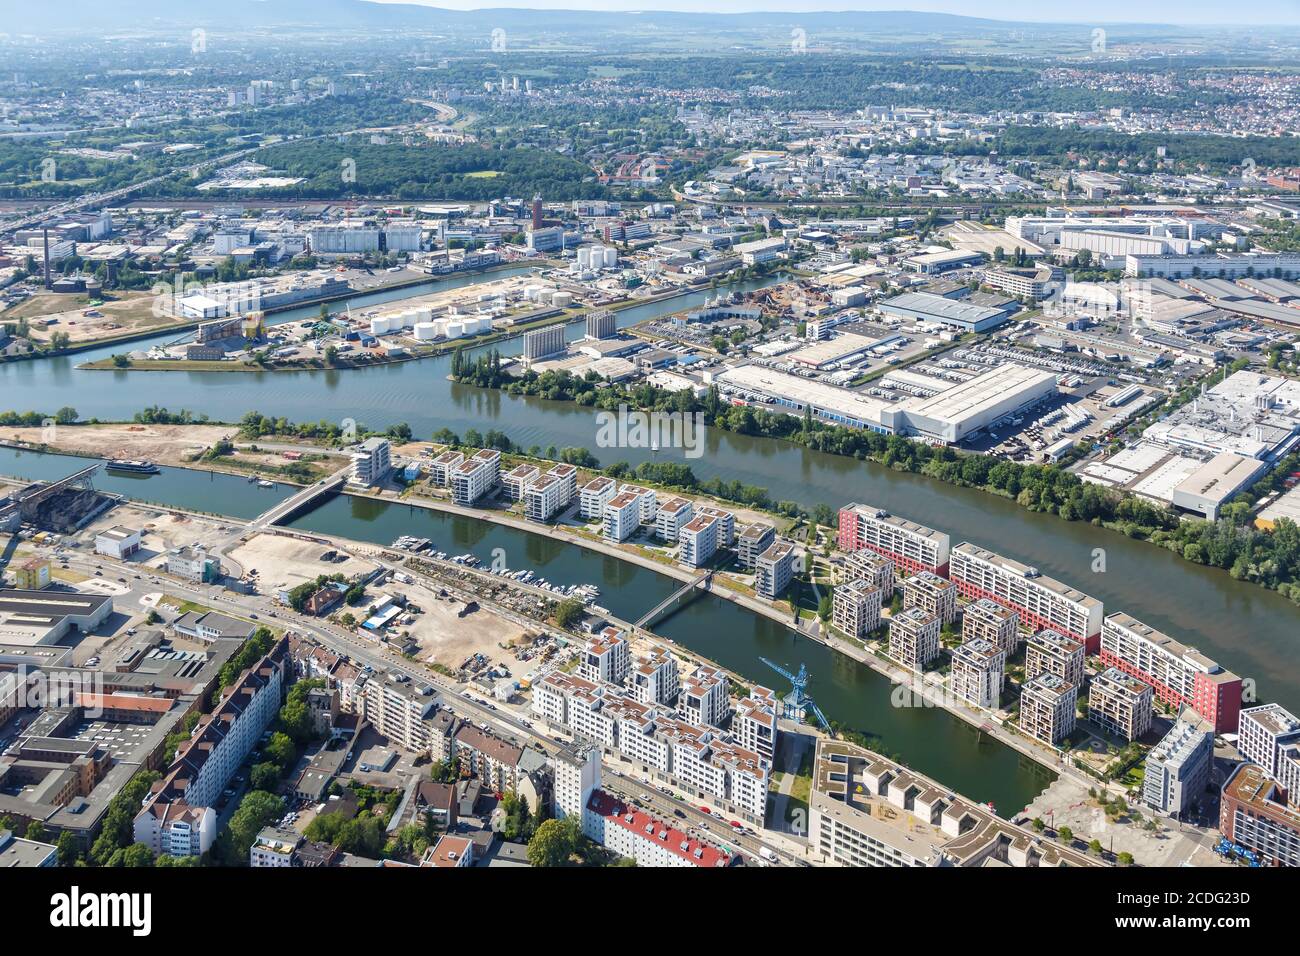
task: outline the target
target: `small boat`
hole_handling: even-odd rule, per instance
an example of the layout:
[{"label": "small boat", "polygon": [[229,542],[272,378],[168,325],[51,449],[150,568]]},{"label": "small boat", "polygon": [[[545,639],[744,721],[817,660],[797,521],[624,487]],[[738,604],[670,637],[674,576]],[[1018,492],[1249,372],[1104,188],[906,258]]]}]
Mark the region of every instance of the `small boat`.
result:
[{"label": "small boat", "polygon": [[151,461],[143,460],[109,459],[105,466],[106,470],[113,471],[143,474],[154,474],[160,471],[159,467]]},{"label": "small boat", "polygon": [[274,488],[274,483],[265,479],[256,481],[258,486],[264,488]]}]

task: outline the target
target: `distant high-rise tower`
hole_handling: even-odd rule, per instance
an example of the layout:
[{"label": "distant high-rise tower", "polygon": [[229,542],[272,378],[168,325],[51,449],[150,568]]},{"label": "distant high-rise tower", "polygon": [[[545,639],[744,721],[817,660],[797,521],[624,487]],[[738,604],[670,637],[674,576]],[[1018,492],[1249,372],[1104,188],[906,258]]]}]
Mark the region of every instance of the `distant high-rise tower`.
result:
[{"label": "distant high-rise tower", "polygon": [[541,229],[543,221],[543,207],[542,198],[539,194],[534,197],[532,204],[532,228],[535,230]]},{"label": "distant high-rise tower", "polygon": [[50,261],[50,253],[48,227],[43,227],[44,286],[47,291],[51,289],[52,285]]}]

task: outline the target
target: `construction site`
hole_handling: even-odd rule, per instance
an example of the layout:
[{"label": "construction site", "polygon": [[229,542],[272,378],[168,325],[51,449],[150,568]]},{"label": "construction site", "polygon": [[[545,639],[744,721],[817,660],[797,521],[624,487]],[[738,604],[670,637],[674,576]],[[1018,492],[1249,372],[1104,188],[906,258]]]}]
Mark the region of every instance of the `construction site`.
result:
[{"label": "construction site", "polygon": [[41,481],[11,487],[0,501],[0,530],[14,533],[24,526],[30,526],[36,530],[65,534],[78,530],[103,512],[119,503],[119,496],[98,491],[93,487],[93,477],[100,467],[96,464],[80,470],[60,480],[51,482]]}]

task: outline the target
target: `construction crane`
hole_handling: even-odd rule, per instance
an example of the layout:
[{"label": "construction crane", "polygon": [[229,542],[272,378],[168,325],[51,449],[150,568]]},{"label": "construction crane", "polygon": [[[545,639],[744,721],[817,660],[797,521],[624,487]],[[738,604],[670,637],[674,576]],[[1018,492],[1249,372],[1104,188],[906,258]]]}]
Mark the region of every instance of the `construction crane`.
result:
[{"label": "construction crane", "polygon": [[761,661],[791,682],[793,690],[782,699],[784,718],[803,723],[807,720],[807,711],[811,710],[824,729],[834,737],[830,722],[812,698],[805,692],[810,676],[805,665],[801,662],[798,674],[792,674],[785,668],[764,657],[760,657]]}]

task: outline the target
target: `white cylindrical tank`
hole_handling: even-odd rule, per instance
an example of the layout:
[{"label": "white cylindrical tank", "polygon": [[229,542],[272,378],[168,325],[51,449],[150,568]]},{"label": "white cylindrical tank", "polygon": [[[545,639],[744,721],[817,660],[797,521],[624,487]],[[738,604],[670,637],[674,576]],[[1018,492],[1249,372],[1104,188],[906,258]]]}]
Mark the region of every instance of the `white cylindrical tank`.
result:
[{"label": "white cylindrical tank", "polygon": [[413,328],[413,335],[416,340],[421,341],[429,341],[434,339],[438,333],[435,324],[431,322],[417,322]]},{"label": "white cylindrical tank", "polygon": [[551,302],[552,306],[559,308],[567,308],[573,303],[573,297],[571,293],[563,291],[557,291],[552,295]]},{"label": "white cylindrical tank", "polygon": [[448,339],[458,338],[464,335],[464,323],[460,321],[449,321],[447,324],[446,335]]},{"label": "white cylindrical tank", "polygon": [[606,268],[616,268],[618,260],[618,251],[613,247],[605,247],[602,254],[603,258],[603,266]]},{"label": "white cylindrical tank", "polygon": [[591,247],[584,246],[577,249],[575,260],[576,266],[578,270],[586,270],[590,268],[591,264]]}]

